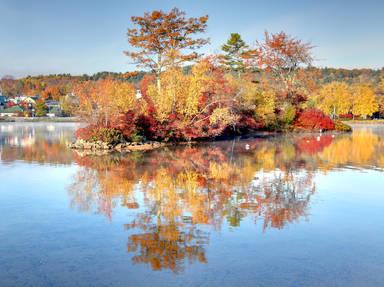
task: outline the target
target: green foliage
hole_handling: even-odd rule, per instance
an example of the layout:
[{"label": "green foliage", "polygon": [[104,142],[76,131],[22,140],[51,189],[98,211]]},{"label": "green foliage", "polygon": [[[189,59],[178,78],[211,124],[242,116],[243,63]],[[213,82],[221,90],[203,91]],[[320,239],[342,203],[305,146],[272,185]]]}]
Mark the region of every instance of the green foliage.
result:
[{"label": "green foliage", "polygon": [[136,130],[130,137],[130,140],[133,142],[142,142],[144,138],[142,137],[144,136],[140,135]]},{"label": "green foliage", "polygon": [[115,144],[120,143],[124,141],[124,137],[121,131],[113,128],[103,127],[98,127],[93,125],[89,125],[89,126],[82,128],[78,129],[76,132],[76,137],[90,142],[95,142],[100,141],[111,144]]},{"label": "green foliage", "polygon": [[100,128],[96,130],[96,133],[90,138],[94,141],[100,141],[109,143],[113,144],[121,142],[125,139],[124,138],[121,131],[117,130],[118,129],[106,128]]},{"label": "green foliage", "polygon": [[39,100],[36,104],[35,109],[35,115],[38,117],[42,117],[47,115],[48,110],[44,102],[40,101]]},{"label": "green foliage", "polygon": [[283,125],[290,125],[294,122],[296,115],[296,110],[294,106],[290,104],[284,108],[281,118],[281,122],[282,120]]},{"label": "green foliage", "polygon": [[237,33],[231,33],[230,37],[227,41],[226,44],[222,45],[222,50],[226,53],[222,56],[223,60],[223,65],[228,69],[234,72],[244,72],[245,70],[244,58],[243,57],[247,48],[246,43],[242,40],[240,35]]}]

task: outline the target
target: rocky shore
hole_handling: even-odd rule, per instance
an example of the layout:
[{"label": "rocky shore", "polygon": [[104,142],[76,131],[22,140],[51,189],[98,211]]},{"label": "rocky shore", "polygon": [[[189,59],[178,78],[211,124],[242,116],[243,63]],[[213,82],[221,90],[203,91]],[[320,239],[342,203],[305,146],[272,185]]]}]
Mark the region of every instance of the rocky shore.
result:
[{"label": "rocky shore", "polygon": [[111,152],[115,151],[120,152],[141,151],[150,150],[162,147],[168,144],[166,143],[158,142],[154,141],[138,142],[126,142],[115,144],[108,143],[100,141],[93,142],[89,142],[78,138],[75,142],[69,144],[68,147],[75,150],[86,151],[103,151],[103,153]]}]

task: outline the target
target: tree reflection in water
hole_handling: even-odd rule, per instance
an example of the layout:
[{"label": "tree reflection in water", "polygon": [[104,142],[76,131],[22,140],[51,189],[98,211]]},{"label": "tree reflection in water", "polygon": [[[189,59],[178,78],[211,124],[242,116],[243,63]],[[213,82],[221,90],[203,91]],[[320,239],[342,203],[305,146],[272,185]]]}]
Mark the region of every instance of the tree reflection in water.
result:
[{"label": "tree reflection in water", "polygon": [[127,246],[128,252],[134,253],[133,262],[149,264],[153,270],[169,269],[175,272],[182,270],[186,262],[206,262],[205,249],[209,240],[209,229],[218,230],[225,224],[235,228],[239,226],[244,218],[253,218],[256,224],[261,220],[263,231],[272,228],[280,229],[289,224],[307,217],[310,200],[316,189],[314,176],[317,171],[323,172],[350,165],[383,169],[383,156],[384,146],[380,136],[367,130],[351,134],[339,135],[301,135],[278,137],[270,139],[257,139],[170,148],[166,148],[149,152],[94,157],[75,154],[74,157],[80,168],[69,191],[72,206],[82,211],[97,211],[112,219],[114,207],[123,206],[133,211],[134,218],[124,226],[130,233]]},{"label": "tree reflection in water", "polygon": [[350,134],[330,135],[288,135],[272,138],[210,143],[200,145],[161,149],[143,153],[131,153],[126,155],[84,156],[66,149],[66,143],[72,138],[74,125],[52,125],[53,129],[45,125],[19,125],[5,124],[0,126],[0,161],[9,164],[18,161],[46,164],[70,164],[74,161],[79,167],[68,190],[72,207],[84,212],[98,212],[112,220],[114,208],[121,207],[129,209],[133,217],[125,226],[129,233],[127,250],[134,254],[133,262],[149,264],[155,270],[169,269],[178,272],[189,262],[207,262],[205,250],[209,241],[209,232],[226,226],[239,227],[245,218],[251,218],[266,231],[271,228],[280,228],[307,217],[311,197],[315,192],[315,176],[318,171],[325,173],[334,168],[364,168],[384,170],[384,145],[383,134],[372,129],[360,128]]},{"label": "tree reflection in water", "polygon": [[30,163],[34,163],[56,165],[68,165],[72,163],[72,155],[71,151],[67,149],[67,145],[71,140],[73,136],[73,131],[77,124],[71,123],[64,123],[60,125],[48,123],[25,123],[4,123],[0,124],[0,161],[6,164],[10,164],[16,161],[22,161]]},{"label": "tree reflection in water", "polygon": [[[118,204],[135,210],[133,220],[124,226],[132,232],[128,240],[128,251],[134,253],[133,262],[138,263],[148,263],[155,270],[170,269],[176,272],[181,271],[185,262],[206,262],[205,247],[208,243],[209,235],[207,226],[219,230],[224,223],[234,227],[239,226],[243,218],[251,215],[255,221],[262,220],[264,231],[268,228],[282,228],[288,223],[296,221],[307,214],[308,203],[315,190],[313,179],[313,164],[308,164],[297,147],[290,142],[280,142],[261,140],[253,140],[234,144],[226,142],[218,143],[207,146],[182,147],[158,150],[147,153],[96,157],[75,155],[75,161],[81,166],[69,191],[72,206],[82,211],[97,211],[112,219],[113,210]],[[248,144],[251,148],[245,149],[244,144]]]}]

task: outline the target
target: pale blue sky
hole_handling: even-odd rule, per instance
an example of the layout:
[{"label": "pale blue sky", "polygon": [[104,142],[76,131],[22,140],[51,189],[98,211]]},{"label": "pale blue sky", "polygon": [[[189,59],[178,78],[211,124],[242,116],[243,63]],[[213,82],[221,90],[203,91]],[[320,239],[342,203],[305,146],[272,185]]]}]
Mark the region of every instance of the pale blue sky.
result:
[{"label": "pale blue sky", "polygon": [[203,50],[209,53],[218,51],[221,45],[228,37],[231,32],[238,32],[250,43],[262,37],[263,31],[278,32],[282,30],[301,39],[312,42],[316,47],[313,52],[317,59],[316,66],[324,66],[354,68],[380,68],[384,66],[384,1],[378,0],[357,1],[353,0],[325,0],[321,1],[299,0],[232,1],[216,0],[175,1],[159,0],[117,1],[59,0],[0,0],[0,76],[9,75],[19,76],[53,73],[70,73],[74,74],[93,73],[100,71],[123,71],[132,70],[127,57],[123,55],[123,51],[129,49],[125,32],[130,25],[130,15],[141,15],[146,11],[157,9],[168,10],[174,7],[179,7],[191,16],[209,15],[207,36],[211,38],[211,44]]}]

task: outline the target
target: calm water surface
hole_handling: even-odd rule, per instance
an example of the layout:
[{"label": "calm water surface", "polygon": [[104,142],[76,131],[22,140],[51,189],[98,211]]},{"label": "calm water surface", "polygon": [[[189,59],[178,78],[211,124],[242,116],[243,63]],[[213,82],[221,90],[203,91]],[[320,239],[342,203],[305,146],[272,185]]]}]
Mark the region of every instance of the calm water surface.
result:
[{"label": "calm water surface", "polygon": [[65,144],[72,139],[77,124],[17,123],[0,123],[0,286],[344,286],[384,286],[384,126],[355,126],[352,134],[341,135],[323,134],[278,136],[270,139],[250,139],[218,142],[195,146],[186,146],[125,155],[91,156],[68,150]]}]

